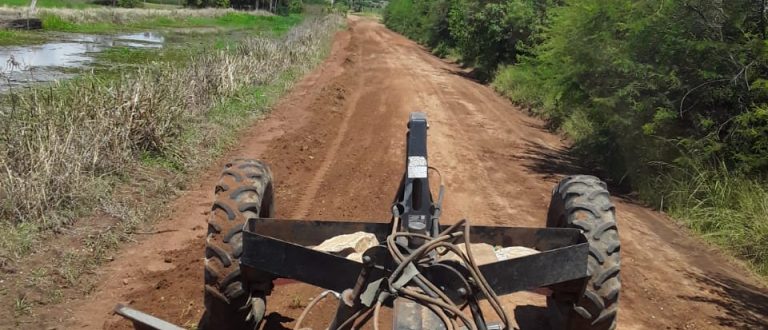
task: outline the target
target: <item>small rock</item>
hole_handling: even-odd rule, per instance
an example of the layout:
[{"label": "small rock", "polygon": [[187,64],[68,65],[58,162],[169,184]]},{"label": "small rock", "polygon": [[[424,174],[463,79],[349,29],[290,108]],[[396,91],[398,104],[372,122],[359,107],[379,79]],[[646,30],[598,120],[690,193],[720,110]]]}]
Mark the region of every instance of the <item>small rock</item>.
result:
[{"label": "small rock", "polygon": [[330,238],[313,248],[316,250],[340,255],[345,256],[356,252],[357,253],[361,254],[370,248],[379,244],[376,236],[370,233],[362,232],[356,232],[356,233],[341,235]]},{"label": "small rock", "polygon": [[350,254],[345,257],[350,260],[356,261],[362,263],[363,253],[354,252]]},{"label": "small rock", "polygon": [[499,249],[495,250],[495,254],[498,261],[500,261],[517,258],[539,253],[539,251],[534,249],[529,248],[520,246],[513,246],[511,247],[506,247]]},{"label": "small rock", "polygon": [[[494,253],[494,249],[491,245],[484,243],[476,243],[471,245],[471,250],[476,263],[480,265],[481,264],[486,264],[491,263],[496,261],[496,257]],[[463,259],[462,259],[457,255],[453,253],[448,253],[442,259],[453,260],[463,263]],[[464,243],[457,244],[457,246],[460,250],[466,254],[466,247]]]},{"label": "small rock", "polygon": [[[539,253],[539,251],[525,247],[517,246],[498,248],[486,243],[473,243],[471,246],[472,253],[476,263],[479,265],[487,264],[510,259],[517,258],[533,254]],[[451,260],[461,261],[463,260],[453,253],[449,253],[443,258]],[[466,249],[465,244],[457,244],[457,246],[462,252],[466,253]]]},{"label": "small rock", "polygon": [[171,257],[165,257],[164,260],[165,263],[171,263],[173,261]]},{"label": "small rock", "polygon": [[123,279],[122,281],[123,285],[127,285],[128,283],[128,279]]}]

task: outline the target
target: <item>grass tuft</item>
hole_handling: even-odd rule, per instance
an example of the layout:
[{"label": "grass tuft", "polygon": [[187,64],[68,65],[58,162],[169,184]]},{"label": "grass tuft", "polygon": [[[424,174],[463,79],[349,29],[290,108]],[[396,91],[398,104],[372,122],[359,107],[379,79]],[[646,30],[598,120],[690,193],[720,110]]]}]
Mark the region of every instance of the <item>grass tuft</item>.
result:
[{"label": "grass tuft", "polygon": [[709,241],[724,247],[736,256],[749,261],[759,274],[768,275],[768,187],[760,180],[730,173],[724,166],[714,168],[693,164],[690,170],[671,166],[665,174],[644,185],[640,192],[641,196],[649,197],[653,195],[653,202],[661,208]]}]

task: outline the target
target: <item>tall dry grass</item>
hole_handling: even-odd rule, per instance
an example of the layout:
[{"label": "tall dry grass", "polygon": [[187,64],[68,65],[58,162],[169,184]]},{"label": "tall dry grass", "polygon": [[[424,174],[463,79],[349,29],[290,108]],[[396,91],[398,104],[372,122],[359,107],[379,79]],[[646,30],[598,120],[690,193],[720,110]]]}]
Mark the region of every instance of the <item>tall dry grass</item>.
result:
[{"label": "tall dry grass", "polygon": [[131,175],[131,169],[147,155],[173,160],[184,167],[185,162],[194,161],[195,151],[203,142],[217,139],[220,132],[212,128],[207,117],[212,108],[248,87],[273,83],[285,72],[305,73],[317,62],[328,40],[341,23],[341,17],[333,15],[320,19],[309,19],[280,38],[256,36],[243,41],[233,50],[212,50],[190,59],[185,65],[162,63],[155,63],[130,74],[123,74],[119,79],[105,80],[92,76],[43,88],[3,95],[0,111],[0,201],[0,218],[3,224],[31,224],[39,228],[55,228],[70,222],[78,211],[88,211],[108,192],[116,177]]}]

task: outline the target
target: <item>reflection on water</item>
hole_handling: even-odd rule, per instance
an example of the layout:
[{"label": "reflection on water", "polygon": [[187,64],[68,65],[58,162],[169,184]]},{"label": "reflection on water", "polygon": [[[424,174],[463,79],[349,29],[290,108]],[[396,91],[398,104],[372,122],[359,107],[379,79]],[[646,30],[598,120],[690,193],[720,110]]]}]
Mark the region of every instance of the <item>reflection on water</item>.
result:
[{"label": "reflection on water", "polygon": [[[93,55],[111,47],[162,48],[165,38],[159,34],[148,32],[146,33],[124,34],[111,36],[101,35],[76,35],[66,36],[58,41],[37,45],[0,47],[0,72],[14,85],[67,78],[72,76],[60,70],[63,68],[75,68],[84,66],[93,60]],[[0,86],[0,90],[6,89]]]}]

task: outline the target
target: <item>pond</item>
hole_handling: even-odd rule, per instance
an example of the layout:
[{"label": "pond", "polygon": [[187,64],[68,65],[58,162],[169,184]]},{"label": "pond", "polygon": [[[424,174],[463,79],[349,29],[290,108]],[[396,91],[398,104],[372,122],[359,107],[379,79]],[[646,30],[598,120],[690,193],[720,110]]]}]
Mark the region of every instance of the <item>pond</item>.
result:
[{"label": "pond", "polygon": [[0,83],[0,90],[7,90],[9,87],[69,78],[75,75],[74,69],[86,67],[94,60],[94,55],[111,47],[160,48],[164,45],[165,39],[161,34],[146,32],[140,33],[113,35],[85,35],[79,34],[63,35],[55,41],[37,45],[14,46],[0,47],[0,77],[4,79]]}]

